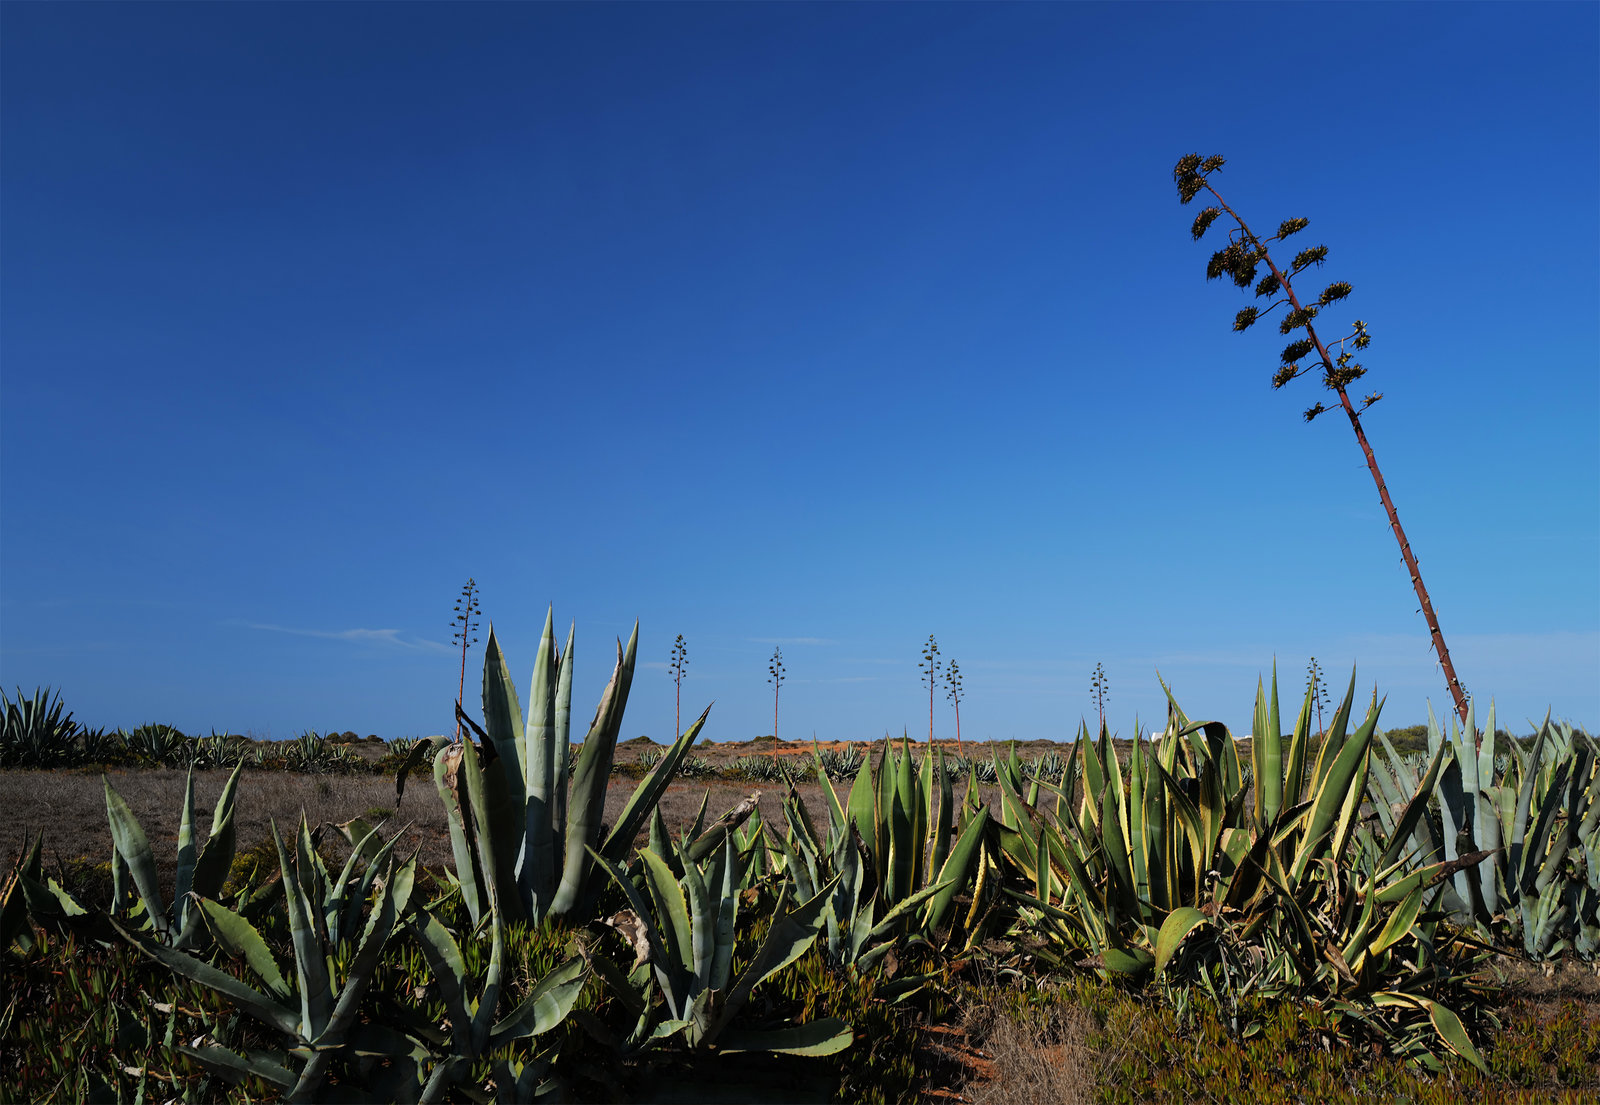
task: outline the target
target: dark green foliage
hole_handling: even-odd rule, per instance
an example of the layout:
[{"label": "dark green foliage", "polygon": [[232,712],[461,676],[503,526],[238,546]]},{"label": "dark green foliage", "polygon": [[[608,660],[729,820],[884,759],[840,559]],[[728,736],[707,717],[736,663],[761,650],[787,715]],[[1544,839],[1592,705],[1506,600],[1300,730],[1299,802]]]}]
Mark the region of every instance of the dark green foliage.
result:
[{"label": "dark green foliage", "polygon": [[249,1095],[259,1099],[275,1097],[264,1084],[230,1088],[176,1049],[199,1035],[250,1046],[257,1042],[224,1001],[202,987],[178,979],[125,945],[109,945],[41,932],[30,950],[0,953],[7,986],[7,1002],[0,1021],[0,1078],[4,1099],[21,1101],[146,1099],[206,1102]]},{"label": "dark green foliage", "polygon": [[0,690],[0,767],[47,769],[79,766],[89,763],[115,762],[123,756],[123,744],[117,734],[108,734],[102,729],[89,729],[78,724],[65,708],[59,691],[38,687],[31,699],[25,698],[19,687],[15,702]]}]

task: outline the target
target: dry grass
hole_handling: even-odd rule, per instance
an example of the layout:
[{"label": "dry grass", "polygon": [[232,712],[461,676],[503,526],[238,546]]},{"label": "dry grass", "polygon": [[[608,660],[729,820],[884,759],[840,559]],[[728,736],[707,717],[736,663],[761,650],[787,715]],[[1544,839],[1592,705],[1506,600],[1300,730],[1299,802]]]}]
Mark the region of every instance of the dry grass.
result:
[{"label": "dry grass", "polygon": [[969,1063],[970,1079],[961,1089],[961,1099],[976,1105],[1078,1105],[1095,1101],[1100,1056],[1087,1042],[1094,1025],[1091,1014],[1074,1004],[1058,1004],[1020,1016],[1010,1014],[997,1002],[975,997],[964,1011],[963,1031],[978,1047],[978,1057]]},{"label": "dry grass", "polygon": [[[99,772],[0,770],[0,847],[8,861],[43,830],[47,863],[87,860],[96,863],[110,859],[111,845],[103,788]],[[279,771],[245,771],[238,786],[235,817],[237,846],[242,851],[269,838],[269,824],[275,820],[281,833],[293,832],[302,810],[311,826],[334,824],[396,808],[394,779],[375,775],[311,776]],[[147,832],[159,867],[168,875],[175,860],[185,772],[175,769],[116,769],[107,776]],[[403,829],[399,851],[420,849],[422,864],[435,867],[449,864],[451,855],[444,807],[429,772],[412,775],[391,827]],[[707,819],[714,819],[757,787],[742,783],[711,779],[703,783],[683,782],[670,785],[660,805],[664,821],[672,833],[688,829],[708,791]],[[197,833],[209,832],[211,811],[229,774],[220,770],[195,773]],[[604,819],[612,825],[638,782],[619,778],[608,789]],[[798,790],[814,818],[826,823],[826,810],[819,786],[803,783]],[[761,815],[782,825],[782,791],[766,788],[760,800]],[[648,838],[648,824],[638,843]]]}]

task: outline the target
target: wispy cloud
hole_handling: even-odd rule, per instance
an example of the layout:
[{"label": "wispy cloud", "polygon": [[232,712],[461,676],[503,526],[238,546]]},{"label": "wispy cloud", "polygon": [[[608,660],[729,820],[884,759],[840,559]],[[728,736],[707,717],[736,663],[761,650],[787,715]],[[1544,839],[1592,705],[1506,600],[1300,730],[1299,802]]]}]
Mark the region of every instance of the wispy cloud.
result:
[{"label": "wispy cloud", "polygon": [[442,643],[418,638],[403,639],[399,629],[377,629],[357,628],[345,630],[321,630],[293,628],[266,623],[236,621],[228,623],[250,629],[323,639],[348,641],[398,647],[407,649],[451,652],[450,647]]},{"label": "wispy cloud", "polygon": [[836,644],[835,640],[812,637],[762,637],[760,638],[747,638],[751,643],[782,645],[807,645],[824,646]]}]

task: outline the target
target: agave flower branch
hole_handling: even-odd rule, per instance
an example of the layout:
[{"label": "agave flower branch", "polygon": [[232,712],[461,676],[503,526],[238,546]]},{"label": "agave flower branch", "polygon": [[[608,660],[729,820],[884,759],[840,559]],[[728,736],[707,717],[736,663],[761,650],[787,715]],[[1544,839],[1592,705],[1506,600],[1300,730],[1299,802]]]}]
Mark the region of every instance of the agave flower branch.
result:
[{"label": "agave flower branch", "polygon": [[[1324,341],[1312,324],[1321,309],[1346,298],[1353,289],[1344,281],[1332,282],[1310,303],[1302,302],[1291,281],[1310,267],[1322,265],[1328,250],[1322,244],[1299,251],[1286,270],[1273,261],[1267,243],[1283,241],[1309,225],[1305,217],[1282,221],[1276,234],[1261,239],[1214,189],[1209,178],[1225,164],[1223,157],[1191,154],[1180,159],[1173,173],[1183,205],[1205,191],[1216,202],[1198,214],[1190,231],[1197,242],[1224,212],[1237,224],[1229,233],[1227,245],[1213,254],[1207,266],[1207,280],[1227,276],[1242,290],[1254,285],[1255,297],[1269,300],[1265,310],[1249,306],[1237,312],[1232,329],[1241,332],[1279,307],[1288,308],[1278,327],[1284,337],[1304,330],[1285,347],[1272,381],[1275,389],[1320,365],[1324,386],[1335,394],[1358,440],[1407,568],[1458,715],[1465,724],[1469,700],[1458,679],[1419,568],[1361,422],[1361,413],[1381,398],[1381,392],[1366,395],[1357,409],[1346,389],[1366,372],[1350,352],[1364,350],[1371,340],[1364,323],[1357,319],[1350,334],[1332,342]],[[1330,409],[1318,402],[1303,413],[1308,422]],[[1257,281],[1258,267],[1265,263],[1270,273]]]},{"label": "agave flower branch", "polygon": [[929,747],[931,748],[934,738],[934,694],[941,667],[938,644],[931,633],[922,653],[923,659],[918,665],[923,674],[922,678],[929,688],[929,712],[930,718]]},{"label": "agave flower branch", "polygon": [[[474,635],[478,627],[479,604],[475,579],[469,578],[455,607],[456,614],[451,624],[453,630],[452,641],[460,643],[462,655],[460,678],[458,689],[457,708],[458,714],[464,697],[464,681],[468,646],[478,640]],[[456,727],[456,741],[461,741],[461,725],[458,719]]]},{"label": "agave flower branch", "polygon": [[785,669],[781,653],[781,647],[775,647],[775,651],[769,662],[769,675],[768,680],[774,687],[773,763],[778,763],[778,705],[780,688],[785,676]]},{"label": "agave flower branch", "polygon": [[960,733],[960,727],[959,708],[962,695],[962,686],[959,665],[953,658],[946,667],[945,682],[948,688],[947,696],[952,702],[955,708],[956,736],[958,748],[958,755],[964,754]]},{"label": "agave flower branch", "polygon": [[683,635],[678,634],[672,649],[670,669],[674,676],[675,688],[675,724],[674,731],[675,737],[681,734],[681,685],[687,668],[686,645]]},{"label": "agave flower branch", "polygon": [[1109,683],[1102,664],[1097,662],[1091,681],[1091,696],[1096,702],[1099,719],[1099,728],[1104,731],[1105,725],[1105,704],[1109,694]]}]

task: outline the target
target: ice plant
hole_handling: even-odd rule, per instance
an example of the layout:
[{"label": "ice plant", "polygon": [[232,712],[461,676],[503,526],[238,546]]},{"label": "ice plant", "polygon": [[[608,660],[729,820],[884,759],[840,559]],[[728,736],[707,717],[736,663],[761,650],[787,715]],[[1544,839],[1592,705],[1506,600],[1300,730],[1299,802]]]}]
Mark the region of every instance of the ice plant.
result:
[{"label": "ice plant", "polygon": [[[1275,389],[1320,366],[1324,386],[1335,394],[1358,440],[1409,573],[1459,717],[1465,724],[1469,702],[1456,674],[1420,570],[1362,425],[1361,414],[1383,396],[1375,391],[1362,398],[1359,411],[1346,390],[1366,372],[1363,366],[1353,361],[1351,350],[1364,350],[1371,341],[1364,322],[1356,320],[1351,333],[1331,342],[1322,339],[1313,324],[1321,309],[1346,298],[1353,291],[1349,282],[1333,281],[1311,302],[1302,301],[1291,281],[1310,267],[1322,265],[1328,251],[1325,245],[1309,247],[1296,254],[1287,269],[1280,268],[1270,254],[1267,244],[1284,240],[1308,226],[1307,218],[1283,220],[1275,234],[1261,239],[1214,189],[1209,178],[1226,163],[1220,155],[1203,158],[1196,153],[1181,158],[1173,170],[1181,203],[1187,204],[1204,191],[1216,202],[1200,211],[1191,228],[1193,239],[1200,240],[1214,221],[1225,213],[1235,222],[1226,246],[1212,254],[1207,269],[1207,280],[1228,276],[1241,290],[1254,286],[1255,297],[1268,300],[1266,308],[1246,307],[1237,313],[1232,329],[1241,332],[1282,305],[1288,308],[1278,327],[1285,337],[1304,331],[1285,346],[1271,383]],[[1330,409],[1319,401],[1303,413],[1308,422]],[[1269,273],[1257,280],[1259,267],[1264,264]]]},{"label": "ice plant", "polygon": [[[479,608],[475,579],[469,578],[455,607],[456,614],[451,624],[453,630],[452,641],[460,643],[462,656],[460,678],[458,687],[457,710],[459,714],[464,695],[464,681],[468,646],[478,640],[472,635],[478,628],[477,616]],[[456,741],[461,741],[461,724],[458,719],[456,726]]]}]

